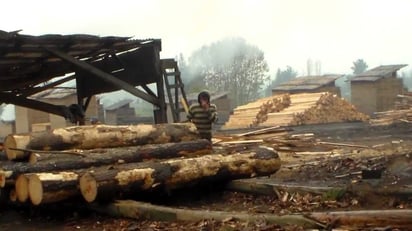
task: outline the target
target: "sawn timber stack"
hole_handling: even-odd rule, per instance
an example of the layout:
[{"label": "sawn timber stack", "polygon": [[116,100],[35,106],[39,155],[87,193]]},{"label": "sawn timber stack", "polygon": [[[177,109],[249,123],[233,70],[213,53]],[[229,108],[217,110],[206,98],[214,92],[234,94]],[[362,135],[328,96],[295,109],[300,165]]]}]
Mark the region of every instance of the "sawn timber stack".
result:
[{"label": "sawn timber stack", "polygon": [[277,95],[267,98],[261,99],[245,105],[240,106],[234,109],[233,115],[230,116],[229,121],[222,127],[225,129],[244,128],[260,126],[264,127],[279,126],[289,126],[311,124],[316,124],[340,122],[365,121],[369,120],[369,116],[360,112],[351,104],[345,100],[331,93],[325,92],[319,93],[308,93]]}]

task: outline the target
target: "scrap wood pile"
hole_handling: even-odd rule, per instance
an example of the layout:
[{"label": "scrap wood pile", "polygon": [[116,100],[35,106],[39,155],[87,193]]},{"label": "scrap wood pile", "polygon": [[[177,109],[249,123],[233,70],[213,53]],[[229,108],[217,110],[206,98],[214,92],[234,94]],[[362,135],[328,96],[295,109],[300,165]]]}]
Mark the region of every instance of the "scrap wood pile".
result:
[{"label": "scrap wood pile", "polygon": [[373,118],[368,122],[372,125],[379,126],[388,125],[396,123],[404,123],[402,122],[411,123],[412,121],[412,109],[403,109],[401,110],[392,110],[380,112],[375,112],[374,114],[374,118]]},{"label": "scrap wood pile", "polygon": [[7,195],[12,202],[19,203],[30,203],[34,205],[53,203],[80,197],[83,201],[92,202],[102,199],[106,200],[123,199],[125,195],[135,195],[142,191],[169,190],[183,187],[202,180],[228,180],[270,175],[276,172],[280,167],[280,161],[276,152],[267,148],[255,148],[244,152],[228,153],[215,153],[209,141],[200,139],[195,126],[191,123],[119,126],[97,125],[62,128],[41,132],[35,132],[24,134],[9,134],[4,141],[4,149],[8,160],[0,161],[0,189],[3,197]]},{"label": "scrap wood pile", "polygon": [[405,93],[397,95],[395,102],[395,108],[396,110],[400,110],[411,109],[412,107],[412,92],[405,92]]},{"label": "scrap wood pile", "polygon": [[279,110],[259,110],[266,107],[267,101],[260,100],[235,108],[233,115],[230,116],[228,123],[225,124],[223,128],[227,129],[238,128],[243,128],[257,126],[288,126],[310,124],[317,124],[337,122],[368,121],[368,116],[356,110],[356,108],[345,100],[331,93],[324,92],[320,93],[306,93],[278,96],[271,97],[277,100],[278,104],[283,105],[275,108]]},{"label": "scrap wood pile", "polygon": [[370,120],[370,124],[373,125],[379,126],[388,125],[396,123],[404,123],[402,122],[411,123],[412,121],[412,93],[405,93],[401,95],[397,95],[396,101],[395,102],[395,106],[394,110],[383,111],[381,112],[376,112],[374,113],[374,117]]},{"label": "scrap wood pile", "polygon": [[316,141],[313,133],[291,134],[292,129],[285,127],[275,126],[259,129],[254,129],[250,131],[242,133],[235,133],[223,135],[219,134],[215,134],[213,139],[215,148],[218,147],[224,147],[228,151],[233,150],[237,150],[251,146],[262,145],[272,148],[277,151],[290,152],[298,152],[317,149],[325,149],[316,144]]}]

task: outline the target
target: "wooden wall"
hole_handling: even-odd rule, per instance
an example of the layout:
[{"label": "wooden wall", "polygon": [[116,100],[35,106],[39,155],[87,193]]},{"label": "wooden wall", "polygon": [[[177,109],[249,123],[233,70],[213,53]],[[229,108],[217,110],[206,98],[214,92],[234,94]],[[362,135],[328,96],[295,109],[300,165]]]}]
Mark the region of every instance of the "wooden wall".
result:
[{"label": "wooden wall", "polygon": [[398,78],[391,77],[389,78],[382,78],[376,81],[361,81],[351,82],[351,102],[359,111],[372,116],[374,112],[386,111],[394,109],[396,98],[396,96],[404,91],[403,86],[402,80]]},{"label": "wooden wall", "polygon": [[[46,130],[75,125],[67,121],[63,117],[41,111],[36,110],[18,106],[15,106],[15,111],[16,133],[22,133],[42,130]],[[77,103],[77,96],[74,94],[68,96],[60,98],[48,98],[41,101],[46,102],[56,105],[64,105],[68,106],[71,104]],[[94,96],[90,101],[89,106],[86,112],[86,124],[89,123],[89,118],[98,118],[98,102]]]}]

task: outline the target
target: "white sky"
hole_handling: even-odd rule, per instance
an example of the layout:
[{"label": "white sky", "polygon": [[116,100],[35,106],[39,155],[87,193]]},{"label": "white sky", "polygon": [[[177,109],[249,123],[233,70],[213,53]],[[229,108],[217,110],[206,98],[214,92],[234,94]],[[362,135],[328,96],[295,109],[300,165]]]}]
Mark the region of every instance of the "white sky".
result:
[{"label": "white sky", "polygon": [[[11,31],[22,29],[21,34],[35,35],[48,34],[89,34],[103,36],[132,36],[137,39],[158,38],[162,40],[161,58],[174,58],[181,52],[187,59],[195,49],[227,37],[243,37],[249,43],[257,46],[264,52],[272,74],[279,68],[285,69],[288,64],[302,75],[306,73],[306,63],[308,58],[321,61],[322,73],[350,74],[353,61],[361,58],[372,68],[379,65],[394,64],[411,64],[412,52],[409,48],[412,40],[411,23],[412,25],[412,1],[408,0],[243,0],[126,0],[106,1],[82,0],[58,1],[54,0],[22,1],[16,0],[3,2],[0,17],[0,30]],[[410,67],[400,70],[405,72]]]}]

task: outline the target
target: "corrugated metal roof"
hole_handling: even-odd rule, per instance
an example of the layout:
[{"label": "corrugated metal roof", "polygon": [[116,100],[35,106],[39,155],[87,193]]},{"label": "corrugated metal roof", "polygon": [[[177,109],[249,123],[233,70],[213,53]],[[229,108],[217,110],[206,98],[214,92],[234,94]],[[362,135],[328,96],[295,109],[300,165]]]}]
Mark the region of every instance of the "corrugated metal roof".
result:
[{"label": "corrugated metal roof", "polygon": [[36,99],[61,99],[66,97],[72,95],[76,94],[76,89],[70,88],[55,88],[51,89],[47,89],[43,91],[32,96],[31,98]]},{"label": "corrugated metal roof", "polygon": [[398,65],[382,65],[366,71],[360,74],[354,76],[351,80],[352,82],[361,81],[375,81],[379,79],[392,76],[392,73],[397,71],[402,68],[407,66],[409,65],[404,64],[400,64]]},{"label": "corrugated metal roof", "polygon": [[280,84],[280,85],[273,88],[273,90],[281,90],[285,91],[296,90],[312,90],[329,84],[333,82],[337,79],[343,76],[344,75],[339,75],[334,74],[334,75],[311,76],[298,77],[288,82]]},{"label": "corrugated metal roof", "polygon": [[105,108],[105,110],[115,110],[121,107],[129,104],[135,100],[128,98],[126,98],[124,99],[112,104]]}]

